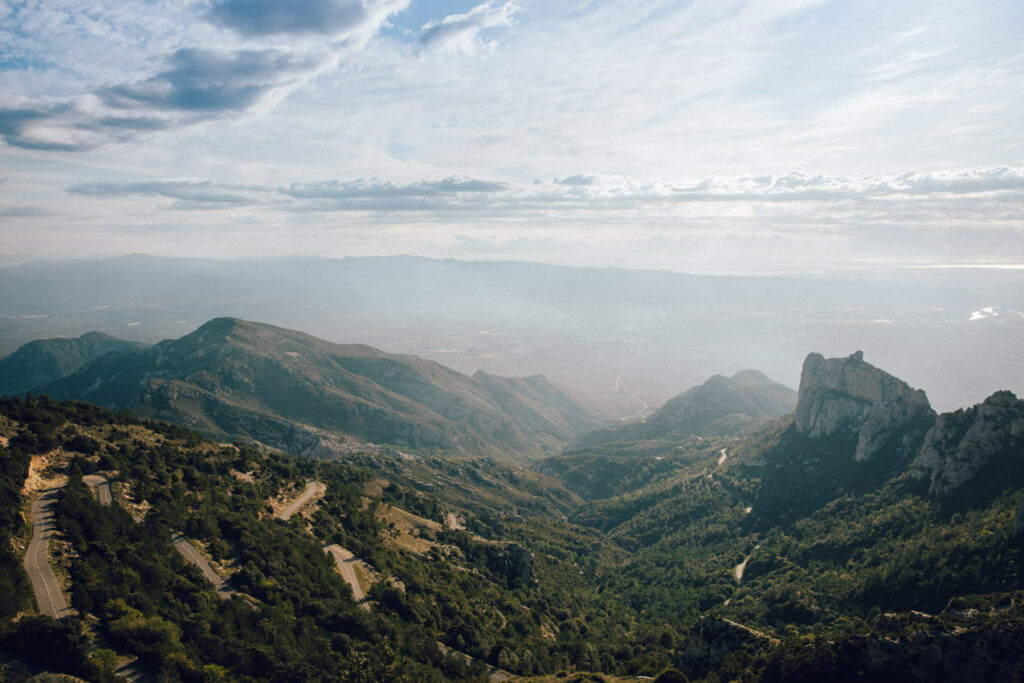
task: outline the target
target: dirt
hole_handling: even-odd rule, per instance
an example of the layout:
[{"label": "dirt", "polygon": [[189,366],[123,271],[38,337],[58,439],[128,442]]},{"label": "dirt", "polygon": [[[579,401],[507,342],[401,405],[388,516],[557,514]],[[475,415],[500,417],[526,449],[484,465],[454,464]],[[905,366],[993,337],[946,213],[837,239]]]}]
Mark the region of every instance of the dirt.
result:
[{"label": "dirt", "polygon": [[44,454],[31,456],[28,474],[22,489],[22,494],[27,498],[32,497],[38,493],[66,483],[67,477],[62,471],[70,461],[71,455],[61,450],[55,450]]},{"label": "dirt", "polygon": [[386,479],[374,479],[365,483],[363,489],[363,495],[370,498],[381,495],[383,491],[389,484],[389,483]]},{"label": "dirt", "polygon": [[254,472],[242,472],[233,469],[229,471],[229,474],[237,480],[252,484],[256,482]]},{"label": "dirt", "polygon": [[125,482],[115,481],[111,483],[112,496],[117,500],[120,505],[126,509],[136,523],[140,523],[148,513],[152,506],[147,500],[136,502],[132,492],[131,485]]},{"label": "dirt", "polygon": [[278,493],[278,495],[271,498],[267,501],[267,505],[271,508],[271,513],[261,512],[261,519],[267,516],[276,518],[280,513],[283,510],[303,492],[304,486],[300,487],[294,484],[293,483]]},{"label": "dirt", "polygon": [[379,507],[377,514],[379,519],[387,524],[393,524],[398,532],[396,537],[388,540],[388,544],[395,548],[412,552],[421,555],[428,553],[431,549],[437,546],[435,542],[424,537],[426,535],[432,535],[442,530],[442,525],[434,521],[413,514],[393,506],[385,504]]}]

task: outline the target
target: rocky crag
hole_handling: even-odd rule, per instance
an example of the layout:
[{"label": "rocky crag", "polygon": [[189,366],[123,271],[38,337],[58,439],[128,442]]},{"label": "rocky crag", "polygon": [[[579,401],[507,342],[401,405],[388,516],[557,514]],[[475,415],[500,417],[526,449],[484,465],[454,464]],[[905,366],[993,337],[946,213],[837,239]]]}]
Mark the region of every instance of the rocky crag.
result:
[{"label": "rocky crag", "polygon": [[1008,391],[1000,391],[973,407],[939,415],[934,427],[926,434],[923,447],[911,466],[911,473],[915,478],[927,480],[930,495],[949,496],[956,492],[964,497],[981,494],[993,495],[1006,486],[1022,480],[1024,471],[1024,402]]},{"label": "rocky crag", "polygon": [[911,454],[935,419],[935,415],[923,391],[914,389],[905,382],[865,362],[861,351],[846,358],[826,359],[816,352],[808,355],[803,366],[796,412],[796,429],[812,439],[844,434],[856,437],[855,462],[869,461],[883,451],[896,449],[902,457]]}]

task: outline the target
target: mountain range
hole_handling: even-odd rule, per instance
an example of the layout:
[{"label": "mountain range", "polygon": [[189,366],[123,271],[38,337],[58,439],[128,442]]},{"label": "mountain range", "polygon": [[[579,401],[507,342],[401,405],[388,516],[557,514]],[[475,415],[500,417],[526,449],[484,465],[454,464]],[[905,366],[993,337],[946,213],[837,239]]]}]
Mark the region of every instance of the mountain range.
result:
[{"label": "mountain range", "polygon": [[[31,643],[73,642],[80,659],[61,670],[83,671],[100,664],[82,642],[88,637],[168,678],[200,678],[204,667],[218,666],[228,678],[315,678],[373,670],[388,680],[473,679],[491,668],[524,677],[545,675],[581,681],[597,675],[653,676],[673,666],[693,680],[1014,680],[1024,668],[1024,401],[1003,390],[970,408],[937,414],[923,391],[865,360],[865,354],[805,356],[797,393],[752,370],[715,377],[674,397],[644,419],[612,427],[608,416],[539,376],[513,378],[456,372],[432,361],[358,345],[336,345],[289,329],[219,317],[180,338],[106,353],[58,380],[33,388],[31,400],[0,399],[3,557],[17,559],[28,539],[20,514],[42,491],[43,475],[70,480],[55,509],[72,608],[89,617],[89,630],[69,616],[55,623],[12,618],[32,606],[17,561],[1,563],[0,582],[12,598],[1,602],[0,647],[40,661]],[[221,600],[198,573],[190,573],[172,544],[172,530],[190,538],[239,595]],[[346,547],[358,561],[369,600],[362,609],[342,590],[322,548]],[[327,490],[299,520],[273,520],[273,510],[319,483]],[[81,475],[112,479],[113,508],[88,493]],[[231,446],[209,442],[163,420],[190,427]],[[459,665],[435,644],[471,657]],[[115,416],[89,404],[132,411]]]},{"label": "mountain range", "polygon": [[321,456],[352,449],[352,439],[412,448],[437,448],[470,453],[502,453],[525,457],[557,452],[568,438],[604,423],[601,413],[538,376],[510,380],[479,371],[470,377],[415,356],[389,354],[368,346],[332,344],[298,332],[231,318],[214,319],[182,338],[105,355],[84,364],[68,377],[33,388],[56,399],[74,399],[181,424],[220,440],[247,439],[293,453]]},{"label": "mountain range", "polygon": [[913,385],[926,388],[932,405],[945,411],[977,403],[997,388],[1024,393],[1024,376],[1016,342],[1024,333],[1024,272],[1011,269],[865,268],[797,275],[706,275],[613,268],[577,268],[520,262],[477,262],[410,257],[238,259],[165,258],[135,254],[116,258],[0,266],[0,355],[32,340],[59,336],[76,337],[89,329],[146,343],[184,336],[211,318],[225,316],[262,321],[339,343],[360,342],[395,353],[414,354],[470,375],[477,369],[503,376],[543,375],[613,409],[618,417],[634,413],[646,403],[654,407],[715,374],[731,375],[742,368],[755,368],[787,386],[796,387],[804,356],[812,349],[830,356],[845,355],[854,345]]}]

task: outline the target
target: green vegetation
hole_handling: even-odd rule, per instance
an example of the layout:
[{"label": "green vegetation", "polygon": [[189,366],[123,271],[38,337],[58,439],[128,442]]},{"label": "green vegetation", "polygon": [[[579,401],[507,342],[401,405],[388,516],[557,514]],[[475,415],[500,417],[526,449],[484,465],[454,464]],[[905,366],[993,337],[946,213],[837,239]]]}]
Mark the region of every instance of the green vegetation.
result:
[{"label": "green vegetation", "polygon": [[[925,680],[942,674],[928,652],[942,651],[980,678],[999,678],[1017,664],[1024,618],[1024,543],[1016,528],[1021,482],[1008,477],[992,497],[957,510],[929,494],[907,473],[889,479],[870,469],[845,490],[821,483],[859,471],[839,457],[849,443],[801,443],[785,419],[737,439],[623,443],[616,451],[560,456],[541,467],[564,478],[577,493],[545,475],[495,460],[418,451],[397,455],[377,450],[354,454],[349,462],[296,458],[243,445],[211,443],[186,429],[44,398],[0,399],[0,432],[9,442],[0,452],[2,587],[0,648],[29,662],[97,680],[110,680],[118,656],[134,657],[163,680],[479,680],[493,666],[520,675],[568,680],[641,674],[668,680],[840,680],[895,670],[905,679]],[[67,554],[71,604],[79,615],[57,621],[32,615],[31,592],[12,539],[27,539],[22,491],[31,457],[56,450],[69,453],[56,517]],[[359,609],[323,547],[333,542],[350,550],[372,569],[371,610]],[[202,551],[237,593],[224,601],[171,544],[180,532]],[[325,495],[286,522],[275,518],[269,502],[297,494],[311,478],[326,484]],[[104,508],[81,478],[102,472],[113,480],[115,504]],[[819,472],[815,491],[793,474],[799,467]],[[400,519],[415,521],[415,544],[407,529]],[[746,559],[742,582],[733,572]],[[444,524],[454,516],[465,529]]]}]

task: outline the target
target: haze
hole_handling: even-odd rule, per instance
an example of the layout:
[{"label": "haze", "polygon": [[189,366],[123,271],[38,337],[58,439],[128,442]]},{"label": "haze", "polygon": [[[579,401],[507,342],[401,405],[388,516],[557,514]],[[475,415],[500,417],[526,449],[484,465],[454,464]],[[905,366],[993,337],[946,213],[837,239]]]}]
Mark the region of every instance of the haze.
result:
[{"label": "haze", "polygon": [[[1024,238],[1023,9],[1016,3],[744,1],[542,3],[533,1],[303,0],[287,3],[205,0],[174,3],[6,3],[0,9],[0,265],[3,298],[0,345],[6,354],[30,339],[98,330],[144,342],[185,333],[214,316],[232,315],[437,359],[460,370],[547,375],[634,418],[712,374],[755,368],[795,388],[801,360],[811,350],[842,357],[856,350],[926,391],[940,410],[970,405],[999,388],[1021,391]],[[578,269],[528,268],[527,261]]]}]

